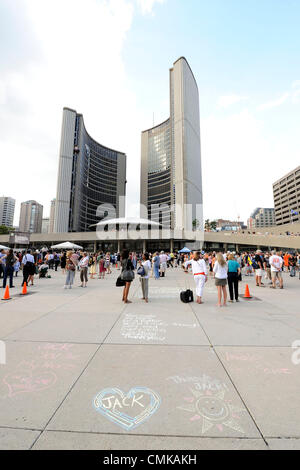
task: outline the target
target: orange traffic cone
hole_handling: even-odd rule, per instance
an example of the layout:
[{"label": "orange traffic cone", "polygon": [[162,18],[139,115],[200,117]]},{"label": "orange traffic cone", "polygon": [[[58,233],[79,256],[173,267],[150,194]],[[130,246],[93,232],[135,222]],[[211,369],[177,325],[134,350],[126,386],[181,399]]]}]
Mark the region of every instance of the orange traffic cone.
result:
[{"label": "orange traffic cone", "polygon": [[247,283],[246,286],[245,291],[244,298],[248,298],[249,299],[253,297],[250,295],[249,287]]},{"label": "orange traffic cone", "polygon": [[5,296],[1,299],[4,300],[10,300],[11,298],[9,292],[9,288],[7,284],[4,295]]},{"label": "orange traffic cone", "polygon": [[27,286],[26,282],[24,282],[22,291],[21,295],[27,295],[28,291],[27,293]]}]

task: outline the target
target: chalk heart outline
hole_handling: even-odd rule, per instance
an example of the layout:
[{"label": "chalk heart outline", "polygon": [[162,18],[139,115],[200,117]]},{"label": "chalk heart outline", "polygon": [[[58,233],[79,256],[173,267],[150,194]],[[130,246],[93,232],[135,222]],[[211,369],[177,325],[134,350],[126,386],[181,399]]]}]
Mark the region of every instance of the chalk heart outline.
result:
[{"label": "chalk heart outline", "polygon": [[[132,430],[150,418],[158,409],[161,403],[161,399],[157,393],[150,389],[145,387],[134,387],[126,394],[122,391],[116,388],[112,388],[106,389],[98,393],[93,402],[95,409],[111,421],[126,430]],[[149,396],[150,402],[148,406],[140,413],[133,417],[123,412],[113,409],[108,409],[103,405],[102,400],[105,399],[106,395],[110,395],[119,396],[122,400],[125,398],[133,398],[138,393],[142,393]]]},{"label": "chalk heart outline", "polygon": [[41,391],[46,389],[50,387],[56,383],[57,378],[56,374],[51,371],[45,371],[41,370],[37,371],[25,370],[21,370],[16,372],[8,374],[4,377],[3,382],[8,386],[9,392],[9,397],[12,397],[20,393],[28,393]]}]

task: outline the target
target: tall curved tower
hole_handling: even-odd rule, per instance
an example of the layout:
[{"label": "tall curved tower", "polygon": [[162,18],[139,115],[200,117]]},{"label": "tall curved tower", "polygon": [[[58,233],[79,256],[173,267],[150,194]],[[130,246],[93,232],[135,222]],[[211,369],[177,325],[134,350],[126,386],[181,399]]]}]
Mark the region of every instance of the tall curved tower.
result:
[{"label": "tall curved tower", "polygon": [[[140,198],[141,204],[147,208],[149,218],[156,217],[160,211],[160,222],[165,226],[181,229],[187,228],[191,229],[192,221],[198,218],[199,225],[202,226],[202,182],[201,159],[200,126],[199,97],[197,84],[192,71],[186,59],[182,57],[175,62],[170,70],[170,118],[161,124],[142,132],[141,151],[141,183]],[[176,208],[169,213],[165,204]]]},{"label": "tall curved tower", "polygon": [[84,123],[83,116],[72,109],[64,108],[63,116],[56,201],[54,227],[54,233],[67,232],[82,232],[90,230],[90,226],[98,223],[97,208],[104,204],[115,206],[115,217],[123,217],[125,213],[125,205],[124,201],[126,189],[126,155],[106,147],[95,141],[87,132]]}]

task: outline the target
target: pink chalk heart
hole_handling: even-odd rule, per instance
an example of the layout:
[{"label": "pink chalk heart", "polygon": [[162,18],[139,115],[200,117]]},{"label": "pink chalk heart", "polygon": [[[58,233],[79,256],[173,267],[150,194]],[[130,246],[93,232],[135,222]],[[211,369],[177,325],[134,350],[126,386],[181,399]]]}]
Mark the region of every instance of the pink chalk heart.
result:
[{"label": "pink chalk heart", "polygon": [[12,397],[20,393],[26,393],[35,392],[39,391],[44,390],[55,384],[57,380],[57,376],[53,372],[49,371],[33,371],[19,371],[9,374],[3,378],[3,382],[8,386],[9,390],[9,396]]}]

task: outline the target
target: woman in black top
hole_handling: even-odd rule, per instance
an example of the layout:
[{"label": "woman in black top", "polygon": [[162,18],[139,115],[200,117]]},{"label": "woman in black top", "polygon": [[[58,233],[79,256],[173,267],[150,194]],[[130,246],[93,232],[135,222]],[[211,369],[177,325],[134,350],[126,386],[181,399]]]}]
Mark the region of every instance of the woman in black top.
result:
[{"label": "woman in black top", "polygon": [[[130,258],[129,257],[129,251],[127,250],[123,250],[121,257],[121,265],[122,269],[121,276],[122,278],[122,274],[125,270],[128,271],[134,271],[134,267]],[[132,302],[128,300],[128,296],[130,287],[132,281],[130,280],[125,280],[125,285],[123,291],[123,296],[122,301],[125,303],[132,303]]]},{"label": "woman in black top", "polygon": [[65,273],[66,263],[66,254],[64,251],[63,253],[60,260],[61,267],[63,274]]},{"label": "woman in black top", "polygon": [[14,265],[17,260],[13,252],[13,249],[10,249],[5,259],[4,277],[3,280],[3,288],[7,287],[6,286],[8,276],[9,277],[10,287],[11,288],[13,288],[13,281]]}]

